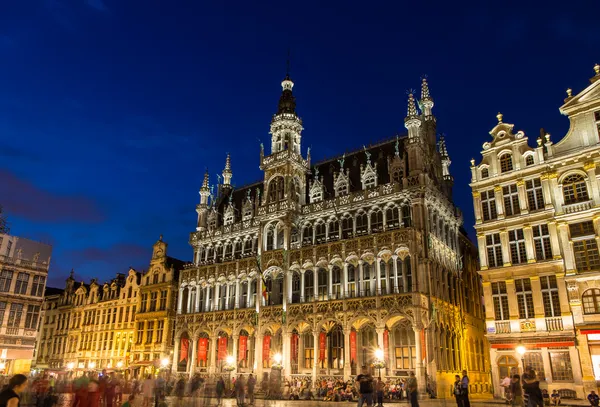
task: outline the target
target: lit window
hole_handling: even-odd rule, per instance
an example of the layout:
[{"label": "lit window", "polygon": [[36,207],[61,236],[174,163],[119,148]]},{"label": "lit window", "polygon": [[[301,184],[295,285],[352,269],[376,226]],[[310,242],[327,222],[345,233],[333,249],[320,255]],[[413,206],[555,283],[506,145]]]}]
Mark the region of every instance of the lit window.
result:
[{"label": "lit window", "polygon": [[588,195],[586,182],[583,176],[578,174],[574,174],[569,176],[564,179],[563,184],[563,192],[565,204],[571,204],[575,203],[589,200],[589,195]]},{"label": "lit window", "polygon": [[550,352],[550,359],[552,371],[553,380],[558,381],[573,381],[573,375],[571,362],[569,352]]},{"label": "lit window", "polygon": [[509,314],[508,297],[506,287],[506,283],[502,281],[503,282],[496,282],[492,283],[492,295],[494,307],[495,319],[499,321],[504,320],[509,320]]},{"label": "lit window", "polygon": [[503,195],[505,210],[505,215],[508,216],[516,215],[520,214],[519,198],[518,193],[518,189],[516,183],[511,185],[505,186],[503,188]]},{"label": "lit window", "polygon": [[529,209],[531,211],[539,210],[544,209],[544,205],[543,192],[540,178],[535,178],[537,179],[527,180],[525,184]]},{"label": "lit window", "polygon": [[542,225],[537,225],[533,227],[534,247],[535,245],[536,260],[547,260],[552,259],[552,252],[551,248],[550,237],[548,227],[545,223]]},{"label": "lit window", "polygon": [[531,286],[531,282],[529,278],[515,280],[515,284],[518,304],[519,316],[520,319],[529,319],[534,317],[534,311],[532,291]]},{"label": "lit window", "polygon": [[582,297],[582,301],[584,310],[584,314],[600,314],[600,289],[589,289],[583,293]]},{"label": "lit window", "polygon": [[545,317],[556,317],[561,315],[559,295],[558,290],[557,281],[555,276],[542,276],[540,278],[544,308]]},{"label": "lit window", "polygon": [[489,267],[499,267],[503,265],[502,254],[502,248],[500,239],[500,235],[498,233],[494,234],[486,235],[486,243],[488,262]]},{"label": "lit window", "polygon": [[485,221],[492,220],[497,218],[497,211],[496,207],[495,194],[493,190],[490,190],[481,192],[481,200],[483,219]]},{"label": "lit window", "polygon": [[489,177],[489,169],[487,168],[483,168],[481,171],[481,178],[484,179]]},{"label": "lit window", "polygon": [[503,154],[500,158],[500,169],[502,173],[510,171],[514,170],[513,169],[512,155],[507,153]]},{"label": "lit window", "polygon": [[364,189],[368,189],[372,188],[376,186],[376,179],[375,175],[370,175],[366,177],[363,182],[363,187]]},{"label": "lit window", "polygon": [[509,238],[509,242],[511,257],[511,263],[514,264],[527,263],[526,252],[524,234],[522,229],[516,229],[508,232]]},{"label": "lit window", "polygon": [[534,160],[533,155],[528,155],[525,159],[526,166],[529,166],[534,164]]}]

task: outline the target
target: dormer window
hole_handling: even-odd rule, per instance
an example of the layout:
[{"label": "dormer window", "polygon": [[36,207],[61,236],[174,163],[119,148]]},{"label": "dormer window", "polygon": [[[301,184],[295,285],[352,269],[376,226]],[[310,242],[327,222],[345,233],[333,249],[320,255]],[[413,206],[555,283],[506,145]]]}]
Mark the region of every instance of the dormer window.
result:
[{"label": "dormer window", "polygon": [[348,186],[346,182],[340,182],[336,190],[336,196],[342,196],[347,194],[348,192]]},{"label": "dormer window", "polygon": [[481,178],[484,179],[489,177],[489,170],[486,166],[486,168],[481,169]]},{"label": "dormer window", "polygon": [[501,173],[503,173],[514,170],[513,169],[513,164],[512,155],[508,153],[504,154],[500,157],[500,167]]},{"label": "dormer window", "polygon": [[402,172],[400,169],[396,169],[392,174],[392,181],[395,183],[401,183],[402,179]]},{"label": "dormer window", "polygon": [[313,189],[312,187],[310,199],[311,203],[318,202],[323,200],[323,192],[321,187],[315,186]]},{"label": "dormer window", "polygon": [[566,177],[563,182],[563,191],[565,204],[571,204],[579,202],[588,201],[589,199],[586,182],[583,176],[578,174],[574,174]]},{"label": "dormer window", "polygon": [[284,181],[283,177],[279,176],[270,181],[269,185],[268,196],[268,202],[270,203],[283,200],[284,198]]},{"label": "dormer window", "polygon": [[526,155],[525,162],[526,166],[530,166],[534,164],[534,160],[533,155],[528,155],[527,157]]},{"label": "dormer window", "polygon": [[232,206],[228,207],[225,213],[224,222],[225,225],[229,225],[234,223],[234,210]]},{"label": "dormer window", "polygon": [[374,175],[370,175],[370,176],[365,177],[364,182],[364,189],[370,189],[375,187],[376,185],[376,178]]}]

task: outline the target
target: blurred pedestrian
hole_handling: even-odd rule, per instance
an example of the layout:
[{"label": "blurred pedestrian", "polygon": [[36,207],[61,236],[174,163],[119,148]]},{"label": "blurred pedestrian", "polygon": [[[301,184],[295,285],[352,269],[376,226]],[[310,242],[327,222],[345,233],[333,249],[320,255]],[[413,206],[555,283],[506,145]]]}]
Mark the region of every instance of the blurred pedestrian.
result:
[{"label": "blurred pedestrian", "polygon": [[26,387],[27,383],[27,377],[21,374],[17,374],[10,379],[7,386],[0,392],[0,407],[20,407],[20,395]]}]

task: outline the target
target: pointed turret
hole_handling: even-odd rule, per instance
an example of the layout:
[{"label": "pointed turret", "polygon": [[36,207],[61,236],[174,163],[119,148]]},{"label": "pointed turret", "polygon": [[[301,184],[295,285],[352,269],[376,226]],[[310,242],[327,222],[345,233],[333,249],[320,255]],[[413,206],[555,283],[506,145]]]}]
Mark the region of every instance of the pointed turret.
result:
[{"label": "pointed turret", "polygon": [[421,92],[421,103],[423,110],[424,116],[432,116],[432,109],[434,105],[433,99],[431,97],[427,81],[425,77],[422,79]]},{"label": "pointed turret", "polygon": [[200,189],[199,193],[201,198],[200,199],[200,205],[208,205],[208,199],[210,195],[209,176],[208,170],[206,170],[202,186]]},{"label": "pointed turret", "polygon": [[438,143],[439,152],[442,165],[442,172],[444,179],[450,177],[449,167],[451,163],[450,157],[449,157],[447,149],[444,135],[440,135],[440,139]]},{"label": "pointed turret", "polygon": [[281,83],[282,89],[282,93],[279,100],[277,113],[272,117],[270,134],[272,134],[271,155],[286,150],[290,150],[300,155],[301,141],[302,122],[296,113],[296,101],[292,91],[295,83],[291,80],[289,72],[289,62],[285,78]]},{"label": "pointed turret", "polygon": [[407,115],[405,119],[405,126],[408,131],[408,138],[409,142],[415,142],[418,140],[419,132],[419,127],[421,126],[421,122],[419,118],[414,97],[412,91],[408,97]]},{"label": "pointed turret", "polygon": [[227,153],[225,167],[222,173],[223,181],[223,185],[226,186],[230,186],[231,184],[232,173],[231,168],[230,155],[231,154]]}]

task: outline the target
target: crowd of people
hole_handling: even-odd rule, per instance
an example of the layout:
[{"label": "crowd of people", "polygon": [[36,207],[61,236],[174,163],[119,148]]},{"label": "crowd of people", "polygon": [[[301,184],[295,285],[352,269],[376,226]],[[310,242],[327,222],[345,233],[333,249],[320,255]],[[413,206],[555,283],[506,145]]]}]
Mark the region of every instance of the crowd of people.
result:
[{"label": "crowd of people", "polygon": [[[551,394],[545,389],[541,389],[539,380],[535,370],[528,368],[523,375],[515,374],[510,377],[508,376],[504,378],[501,384],[505,391],[505,398],[508,404],[515,406],[535,407],[554,406],[558,406],[562,404],[560,393],[555,389]],[[595,391],[591,391],[587,398],[591,407],[598,407],[600,403],[600,399]]]}]

